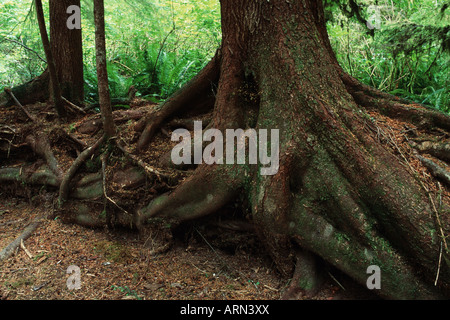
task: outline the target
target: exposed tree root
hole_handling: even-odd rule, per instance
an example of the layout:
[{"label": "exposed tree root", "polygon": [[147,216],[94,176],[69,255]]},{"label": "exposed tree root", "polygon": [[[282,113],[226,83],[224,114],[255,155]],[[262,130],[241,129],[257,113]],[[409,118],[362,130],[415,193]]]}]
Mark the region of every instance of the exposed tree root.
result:
[{"label": "exposed tree root", "polygon": [[446,130],[450,130],[450,117],[443,113],[432,109],[426,106],[397,97],[363,84],[349,75],[342,72],[341,78],[346,86],[348,91],[353,97],[358,104],[371,110],[375,110],[386,116],[393,118],[401,119],[422,127],[426,126],[431,127],[435,126]]},{"label": "exposed tree root", "polygon": [[148,219],[162,216],[171,219],[176,219],[180,221],[186,221],[199,218],[213,213],[235,198],[239,192],[241,178],[232,178],[223,175],[218,167],[201,166],[197,169],[195,174],[173,191],[159,197],[153,201],[146,207],[139,210],[136,217],[136,225],[141,226],[146,223]]},{"label": "exposed tree root", "polygon": [[[137,150],[142,151],[148,144],[157,130],[165,120],[174,115],[181,112],[191,112],[196,109],[204,110],[206,104],[206,109],[212,108],[214,101],[214,85],[217,83],[220,72],[220,52],[217,52],[213,59],[208,63],[202,71],[187,84],[164,102],[160,110],[156,113],[143,120],[145,127],[137,144]],[[137,131],[142,126],[138,124]]]},{"label": "exposed tree root", "polygon": [[69,192],[69,183],[80,167],[90,156],[92,156],[103,143],[105,140],[105,136],[102,136],[95,144],[84,151],[79,155],[63,178],[60,186],[59,197],[58,202],[61,207],[68,198]]},{"label": "exposed tree root", "polygon": [[283,295],[282,299],[287,300],[296,300],[300,298],[306,299],[314,297],[320,288],[325,276],[319,272],[323,271],[317,266],[318,262],[317,256],[305,250],[297,250],[295,259],[296,263],[294,272],[291,280],[291,284],[288,290]]},{"label": "exposed tree root", "polygon": [[32,185],[39,185],[55,187],[59,187],[59,182],[57,178],[49,168],[45,165],[40,166],[32,165],[27,167],[13,168],[0,168],[0,181],[7,183],[27,184]]},{"label": "exposed tree root", "polygon": [[44,159],[45,159],[47,164],[52,172],[54,173],[58,180],[62,178],[62,172],[58,163],[55,157],[51,148],[50,143],[46,134],[42,133],[38,133],[35,135],[29,135],[26,139],[27,144],[31,147],[34,152]]},{"label": "exposed tree root", "polygon": [[450,163],[450,145],[447,141],[443,142],[436,142],[426,141],[419,143],[412,141],[411,140],[410,145],[413,147],[418,150],[422,153],[427,153],[437,158],[447,162],[448,163]]},{"label": "exposed tree root", "polygon": [[418,159],[429,169],[432,174],[432,175],[441,180],[448,186],[450,186],[450,172],[433,161],[429,159],[425,158],[421,156],[417,156]]}]

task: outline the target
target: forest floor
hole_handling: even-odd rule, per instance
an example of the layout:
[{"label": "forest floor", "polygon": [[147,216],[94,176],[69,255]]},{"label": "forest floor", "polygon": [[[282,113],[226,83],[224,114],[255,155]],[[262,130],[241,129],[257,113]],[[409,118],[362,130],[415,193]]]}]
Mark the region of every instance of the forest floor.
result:
[{"label": "forest floor", "polygon": [[[187,243],[178,242],[166,253],[151,255],[149,250],[145,245],[145,239],[140,239],[138,234],[124,230],[110,231],[91,229],[72,224],[64,224],[59,219],[45,220],[36,231],[24,244],[26,248],[31,254],[31,259],[22,248],[2,265],[0,273],[0,297],[10,300],[33,299],[65,300],[78,299],[87,300],[132,299],[144,299],[149,300],[172,299],[180,300],[191,299],[279,299],[286,283],[263,256],[242,251],[231,254],[209,247],[207,243],[192,239]],[[0,224],[10,221],[9,226],[1,226],[0,247],[4,247],[21,233],[26,224],[45,208],[36,207],[21,199],[8,199],[0,204]],[[81,270],[81,289],[70,291],[66,283],[69,276],[66,272],[70,265],[78,266]]]},{"label": "forest floor", "polygon": [[[127,229],[91,228],[64,222],[59,217],[51,214],[55,207],[55,193],[43,189],[15,186],[12,193],[5,184],[0,190],[0,250],[16,239],[30,222],[37,216],[53,216],[42,222],[34,233],[24,243],[24,248],[18,248],[14,255],[0,264],[0,300],[107,300],[128,299],[151,300],[280,300],[288,288],[290,279],[280,275],[255,235],[251,233],[225,231],[219,228],[209,229],[208,225],[192,225],[175,235],[170,249],[155,253],[149,245],[154,239],[141,233]],[[385,118],[377,114],[371,114],[380,140],[405,160],[410,169],[418,172],[430,191],[448,197],[447,189],[441,189],[414,156],[407,142],[407,132],[415,131],[403,123]],[[336,270],[328,269],[322,289],[313,299],[321,300],[342,299],[372,299],[373,295],[351,281]],[[168,128],[155,139],[157,145],[150,146],[150,151],[142,155],[142,159],[153,166],[158,165],[158,159],[171,148]],[[90,115],[81,121],[68,125],[64,130],[77,133],[78,138],[92,146],[98,125],[85,119],[94,116]],[[1,110],[0,127],[19,132],[19,127],[28,121],[15,106]],[[60,165],[65,173],[73,159],[64,144],[58,149],[58,141],[62,141],[57,129],[46,130],[54,134],[50,138]],[[81,289],[71,291],[67,285],[69,265],[80,267]],[[128,142],[133,142],[131,131],[133,121],[125,119],[119,132],[127,133]],[[25,106],[38,117],[42,111],[42,105]],[[8,160],[0,165],[19,166],[21,162],[8,156]],[[15,151],[24,153],[20,144]],[[29,155],[21,160],[30,161]],[[82,133],[83,126],[86,132]]]},{"label": "forest floor", "polygon": [[[140,238],[139,234],[125,230],[117,230],[111,231],[88,228],[73,224],[62,223],[60,219],[48,219],[43,222],[28,240],[24,241],[24,249],[18,248],[15,254],[0,266],[0,300],[120,300],[124,299],[143,300],[280,300],[289,284],[289,279],[279,274],[257,239],[250,235],[246,236],[248,241],[234,250],[225,250],[216,248],[203,237],[192,235],[187,241],[181,238],[177,239],[171,249],[162,254],[152,254],[146,244],[146,239]],[[19,235],[29,222],[49,208],[45,205],[31,204],[22,198],[10,198],[0,201],[0,248],[5,247]],[[374,299],[372,295],[338,272],[328,274],[320,292],[313,298],[304,298],[305,300],[362,299]],[[67,272],[68,266],[78,266],[81,270],[81,289],[71,291],[66,283],[70,276]]]},{"label": "forest floor", "polygon": [[[62,224],[57,220],[47,220],[25,244],[32,256],[28,257],[22,249],[4,264],[0,272],[1,294],[6,299],[121,299],[127,298],[156,299],[191,299],[214,298],[272,298],[279,295],[280,281],[260,259],[253,258],[251,262],[247,261],[250,257],[246,255],[236,255],[231,259],[202,245],[187,247],[177,246],[166,254],[149,256],[139,238],[132,234],[108,232],[89,229],[75,225]],[[2,227],[0,244],[3,248],[18,235],[29,220],[39,213],[38,209],[21,200],[13,199],[1,205],[1,221],[14,220],[8,228]],[[82,289],[72,291],[67,288],[66,282],[69,276],[65,272],[70,265],[75,265],[81,268]],[[244,270],[244,265],[251,265],[251,269]]]}]

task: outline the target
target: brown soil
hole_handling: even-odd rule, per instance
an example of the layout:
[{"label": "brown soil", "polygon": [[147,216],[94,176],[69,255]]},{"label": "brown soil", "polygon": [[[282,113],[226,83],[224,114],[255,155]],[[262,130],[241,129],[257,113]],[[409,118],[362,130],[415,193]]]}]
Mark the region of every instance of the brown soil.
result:
[{"label": "brown soil", "polygon": [[[161,254],[152,254],[148,239],[140,238],[138,234],[122,230],[94,230],[75,225],[61,223],[60,218],[44,221],[28,240],[23,243],[31,257],[20,247],[15,254],[1,265],[0,274],[0,300],[113,300],[122,299],[169,300],[279,300],[287,287],[289,280],[280,276],[256,240],[246,235],[248,242],[227,250],[217,248],[213,245],[214,239],[207,240],[203,235],[200,227],[185,240],[181,237],[177,239],[171,249]],[[44,205],[37,207],[22,198],[12,198],[0,201],[0,247],[4,248],[18,236],[30,221],[44,210],[52,210]],[[69,290],[66,283],[70,275],[66,273],[68,266],[77,265],[81,270],[81,290]],[[341,290],[336,283],[329,281],[316,299],[331,299]],[[233,235],[222,234],[221,242],[233,242]]]}]

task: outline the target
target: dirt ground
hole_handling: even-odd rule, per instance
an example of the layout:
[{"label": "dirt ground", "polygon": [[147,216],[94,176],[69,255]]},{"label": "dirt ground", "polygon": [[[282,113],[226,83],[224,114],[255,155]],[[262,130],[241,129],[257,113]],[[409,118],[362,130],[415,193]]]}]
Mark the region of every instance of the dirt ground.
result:
[{"label": "dirt ground", "polygon": [[[233,252],[215,248],[206,238],[191,236],[189,240],[177,239],[171,249],[162,254],[152,254],[146,244],[149,240],[140,238],[138,233],[121,230],[95,230],[75,225],[62,223],[60,219],[44,220],[40,226],[23,244],[30,256],[20,247],[15,254],[0,266],[0,300],[110,300],[127,299],[150,300],[279,300],[289,284],[289,279],[281,277],[256,241],[242,246]],[[45,206],[35,207],[23,198],[9,198],[0,201],[0,247],[4,248],[19,235],[30,221],[44,210],[51,210]],[[73,265],[81,269],[81,289],[71,291],[66,283],[70,276],[66,270]],[[337,283],[328,282],[316,299],[333,299],[342,290]]]}]

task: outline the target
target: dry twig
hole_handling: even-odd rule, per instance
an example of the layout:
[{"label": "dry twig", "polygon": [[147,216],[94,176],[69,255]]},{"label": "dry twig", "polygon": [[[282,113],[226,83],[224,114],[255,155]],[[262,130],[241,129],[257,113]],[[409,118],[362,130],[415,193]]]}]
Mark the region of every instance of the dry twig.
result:
[{"label": "dry twig", "polygon": [[6,247],[0,252],[0,262],[1,262],[5,260],[12,256],[14,252],[20,245],[23,240],[25,240],[30,237],[35,230],[36,230],[40,223],[41,223],[42,219],[41,217],[37,217],[29,224],[18,238],[17,238]]},{"label": "dry twig", "polygon": [[20,247],[23,249],[27,256],[31,259],[33,259],[33,256],[25,246],[22,238],[20,242]]},{"label": "dry twig", "polygon": [[17,106],[21,108],[21,109],[32,122],[36,122],[36,120],[34,118],[25,108],[17,99],[11,90],[12,89],[6,88],[5,87],[4,91],[11,96],[14,101],[17,105]]}]

